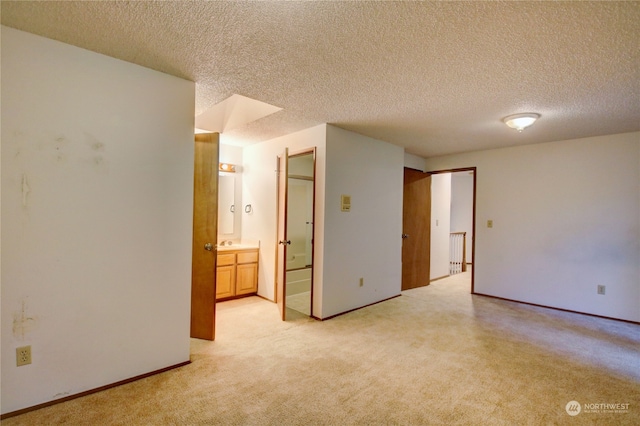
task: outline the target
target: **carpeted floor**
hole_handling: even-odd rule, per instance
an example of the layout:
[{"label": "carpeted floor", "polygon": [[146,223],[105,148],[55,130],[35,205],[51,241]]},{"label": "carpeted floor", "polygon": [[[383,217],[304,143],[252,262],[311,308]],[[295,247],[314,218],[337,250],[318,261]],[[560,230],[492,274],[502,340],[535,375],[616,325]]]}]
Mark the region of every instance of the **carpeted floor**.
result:
[{"label": "carpeted floor", "polygon": [[[518,304],[469,294],[469,272],[434,282],[429,286],[404,292],[400,297],[322,322],[291,312],[293,320],[281,323],[275,304],[256,297],[219,303],[216,342],[192,340],[192,364],[126,385],[2,421],[2,425],[352,425],[421,425],[436,424],[487,425],[561,424],[640,425],[640,326],[626,323]],[[565,409],[571,400],[580,403],[581,412],[573,417]],[[617,410],[592,404],[619,404]]]}]

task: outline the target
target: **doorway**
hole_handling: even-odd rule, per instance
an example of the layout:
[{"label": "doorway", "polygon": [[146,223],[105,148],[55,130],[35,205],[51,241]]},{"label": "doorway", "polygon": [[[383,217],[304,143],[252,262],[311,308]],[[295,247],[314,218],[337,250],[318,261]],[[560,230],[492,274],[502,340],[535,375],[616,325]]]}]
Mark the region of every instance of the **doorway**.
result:
[{"label": "doorway", "polygon": [[[431,281],[451,275],[452,249],[452,234],[465,234],[465,242],[460,247],[465,246],[465,262],[472,264],[471,273],[470,292],[474,293],[475,259],[476,189],[477,171],[475,167],[435,171],[429,172],[433,179],[430,222],[433,227],[440,226],[440,232],[431,232]],[[447,183],[436,188],[438,179]],[[436,194],[437,190],[441,194]]]},{"label": "doorway", "polygon": [[287,157],[287,161],[279,160],[280,166],[279,170],[281,174],[278,187],[279,199],[278,224],[279,246],[278,251],[276,289],[277,301],[282,313],[282,320],[298,315],[313,316],[314,227],[315,195],[315,148],[292,153],[286,152],[282,155]]},{"label": "doorway", "polygon": [[472,264],[472,243],[474,235],[473,229],[474,211],[473,205],[474,197],[474,179],[475,173],[472,171],[459,171],[451,174],[450,231],[449,264],[449,274],[453,275],[467,271]]},{"label": "doorway", "polygon": [[[406,290],[427,285],[432,281],[449,276],[451,259],[450,244],[451,234],[465,233],[466,242],[465,253],[466,262],[474,265],[471,269],[471,293],[474,293],[475,257],[475,226],[476,186],[477,172],[475,167],[427,172],[405,168],[403,212],[402,284],[401,289]],[[452,196],[452,190],[459,194]]]}]

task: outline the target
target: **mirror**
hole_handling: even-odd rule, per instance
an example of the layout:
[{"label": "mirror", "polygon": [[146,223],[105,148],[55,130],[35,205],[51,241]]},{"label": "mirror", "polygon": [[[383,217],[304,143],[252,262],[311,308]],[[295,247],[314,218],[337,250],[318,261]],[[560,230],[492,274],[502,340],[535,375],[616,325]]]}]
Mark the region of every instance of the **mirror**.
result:
[{"label": "mirror", "polygon": [[291,270],[307,268],[311,266],[312,256],[313,204],[313,197],[314,189],[313,180],[309,180],[305,177],[293,177],[290,175],[288,181],[288,200],[287,223],[287,237],[291,242],[288,248],[286,267],[287,270]]},{"label": "mirror", "polygon": [[218,205],[218,234],[234,234],[234,221],[235,203],[234,199],[235,187],[235,177],[231,175],[219,175],[219,182]]},{"label": "mirror", "polygon": [[314,152],[308,152],[301,155],[289,156],[287,204],[287,239],[291,241],[287,249],[286,270],[286,306],[305,315],[311,315],[311,298],[313,267],[312,246],[313,242],[314,182],[315,169]]}]

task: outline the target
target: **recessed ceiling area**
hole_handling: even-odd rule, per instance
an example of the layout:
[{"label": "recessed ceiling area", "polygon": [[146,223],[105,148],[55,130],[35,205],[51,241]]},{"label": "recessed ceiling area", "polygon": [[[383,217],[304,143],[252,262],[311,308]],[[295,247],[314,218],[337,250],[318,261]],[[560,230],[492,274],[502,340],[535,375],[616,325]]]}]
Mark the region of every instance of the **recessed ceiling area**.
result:
[{"label": "recessed ceiling area", "polygon": [[260,101],[236,94],[233,95],[203,112],[195,117],[195,125],[196,129],[211,132],[216,132],[225,135],[226,142],[242,146],[248,142],[241,139],[228,136],[232,130],[244,127],[253,122],[268,116],[282,110],[283,109]]},{"label": "recessed ceiling area", "polygon": [[[117,2],[41,2],[1,1],[1,24],[65,42],[196,82],[196,115],[202,120],[218,105],[236,94],[280,107],[280,111],[224,131],[244,144],[256,143],[325,122],[403,147],[410,153],[426,157],[469,151],[626,132],[640,131],[640,2],[506,2],[315,2],[281,1],[259,2]],[[520,133],[507,127],[502,120],[505,116],[529,112],[540,114],[540,120]],[[234,119],[221,125],[232,126]]]}]

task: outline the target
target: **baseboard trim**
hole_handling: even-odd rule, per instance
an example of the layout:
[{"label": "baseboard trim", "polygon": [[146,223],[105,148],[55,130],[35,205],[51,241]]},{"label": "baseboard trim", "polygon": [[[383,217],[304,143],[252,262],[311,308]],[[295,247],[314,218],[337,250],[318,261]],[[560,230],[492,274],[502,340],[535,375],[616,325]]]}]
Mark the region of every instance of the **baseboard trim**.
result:
[{"label": "baseboard trim", "polygon": [[150,372],[113,383],[65,397],[50,401],[0,415],[0,420],[2,420],[54,405],[65,402],[99,392],[139,380],[190,364],[191,360]]},{"label": "baseboard trim", "polygon": [[356,308],[340,313],[324,318],[319,319],[322,321],[324,321],[346,314],[355,311],[384,302],[398,297],[402,295],[400,294],[393,296],[373,303],[360,307]]},{"label": "baseboard trim", "polygon": [[257,294],[253,295],[263,299],[264,300],[274,303],[275,303],[275,301],[259,294]]},{"label": "baseboard trim", "polygon": [[441,280],[447,278],[448,278],[452,275],[446,275],[444,276],[438,277],[430,280],[430,283],[436,281]]},{"label": "baseboard trim", "polygon": [[[254,296],[258,296],[257,294],[257,293],[253,292],[255,293],[249,293],[240,295],[236,295],[222,298],[218,299],[216,299],[216,303],[221,302],[232,300],[240,299],[242,298]],[[261,296],[259,296],[259,297],[263,297]]]},{"label": "baseboard trim", "polygon": [[555,307],[538,304],[527,302],[495,296],[481,293],[474,292],[471,294],[505,301],[538,307],[572,313],[605,319],[617,321],[624,322],[637,325],[640,325],[640,322],[612,317],[610,317],[594,314],[578,311]]}]

